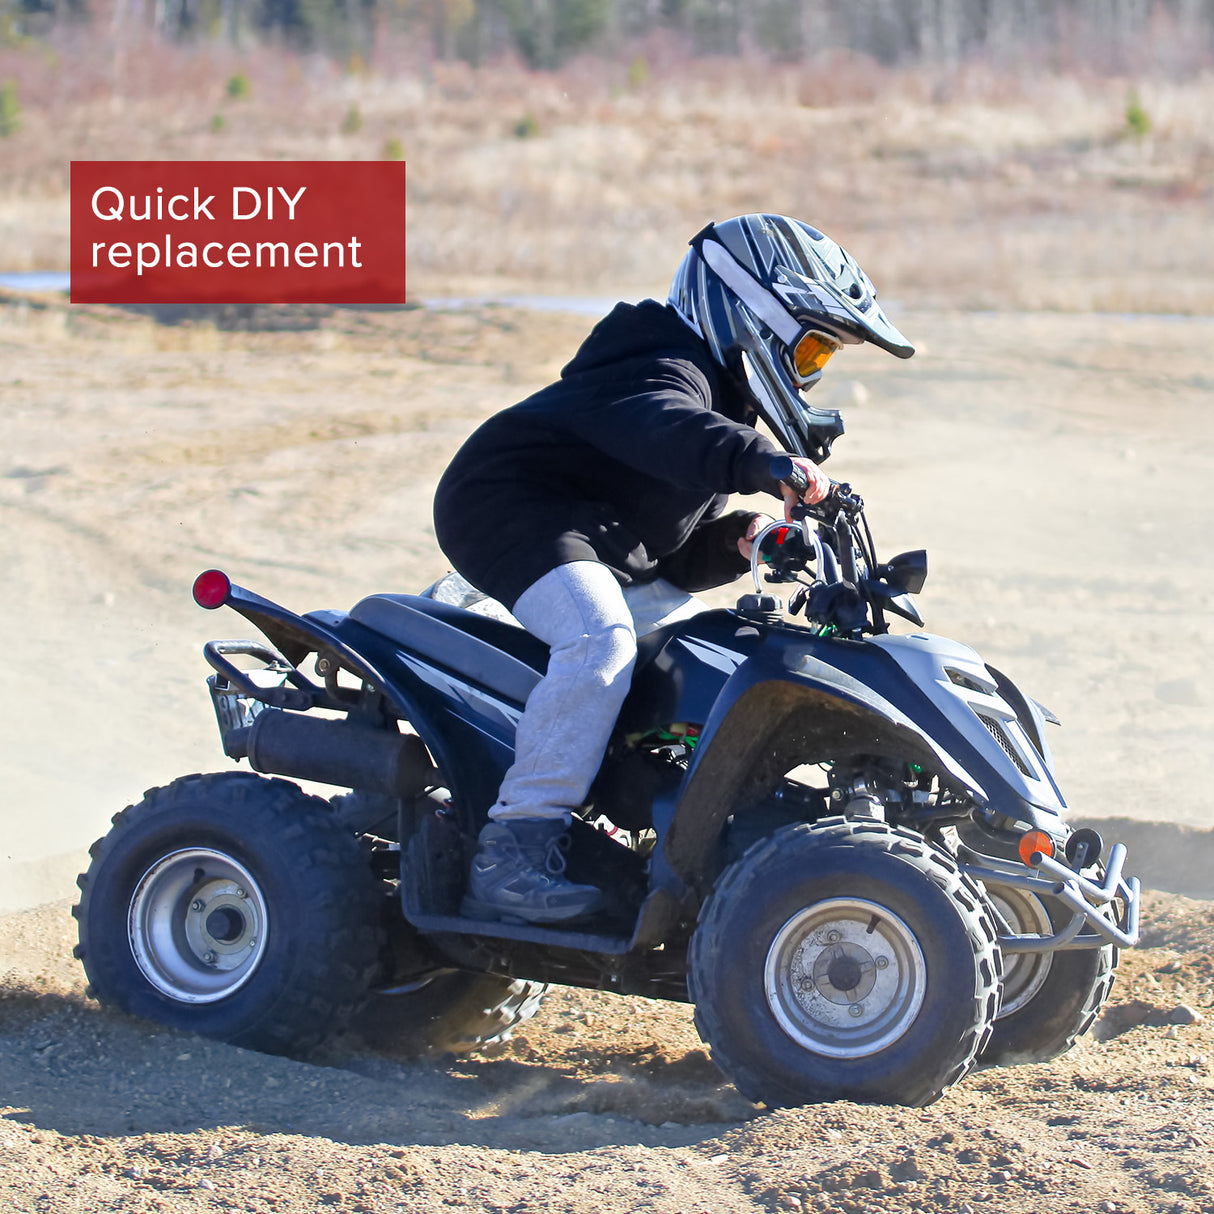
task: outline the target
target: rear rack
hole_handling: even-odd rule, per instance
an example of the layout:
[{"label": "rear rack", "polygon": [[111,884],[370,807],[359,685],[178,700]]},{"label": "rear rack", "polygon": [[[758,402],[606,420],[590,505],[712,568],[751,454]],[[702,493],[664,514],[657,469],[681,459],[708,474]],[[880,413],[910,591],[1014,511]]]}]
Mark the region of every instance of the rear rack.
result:
[{"label": "rear rack", "polygon": [[[231,689],[269,706],[304,711],[323,703],[326,698],[324,690],[313,683],[279,653],[263,643],[244,640],[216,640],[205,643],[203,650],[204,656],[221,680],[228,685],[222,689],[226,693]],[[243,671],[228,660],[228,656],[251,656],[265,663],[262,671]],[[267,686],[257,680],[268,673],[276,677]],[[286,682],[293,684],[293,688],[285,687]]]}]

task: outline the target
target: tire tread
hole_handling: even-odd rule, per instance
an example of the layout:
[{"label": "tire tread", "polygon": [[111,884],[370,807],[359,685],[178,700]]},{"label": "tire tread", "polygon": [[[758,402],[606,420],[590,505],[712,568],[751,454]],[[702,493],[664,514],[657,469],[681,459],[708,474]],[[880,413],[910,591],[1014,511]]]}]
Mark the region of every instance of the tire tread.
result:
[{"label": "tire tread", "polygon": [[[722,937],[731,910],[749,895],[763,895],[763,869],[800,841],[814,838],[823,849],[867,852],[876,846],[893,855],[920,860],[920,871],[949,896],[966,926],[977,978],[972,1019],[978,1027],[967,1034],[961,1061],[934,1065],[928,1058],[916,1086],[895,1094],[895,1102],[919,1108],[934,1101],[973,1070],[989,1037],[998,1002],[1003,963],[981,891],[953,860],[910,830],[880,822],[833,817],[786,826],[754,844],[723,873],[710,897],[703,904],[689,954],[689,984],[697,1030],[717,1062],[743,1095],[755,1102],[775,1105],[791,1103],[787,1091],[774,1089],[769,1079],[736,1055],[730,1048],[727,1029],[717,1016],[710,991],[704,990],[702,975],[714,971],[713,960],[722,951]],[[823,1098],[807,1092],[806,1099]]]},{"label": "tire tread", "polygon": [[209,809],[232,832],[244,827],[249,836],[260,836],[261,845],[286,846],[291,853],[293,886],[309,907],[319,910],[325,936],[319,947],[303,953],[295,971],[297,981],[274,995],[272,1013],[248,1017],[237,1032],[208,1031],[205,1014],[191,1016],[188,1007],[164,1001],[163,1023],[272,1053],[307,1053],[340,1028],[362,1003],[378,969],[380,951],[378,891],[365,856],[353,835],[336,822],[326,801],[308,795],[290,781],[243,772],[186,775],[163,787],[147,790],[143,800],[113,815],[111,831],[93,844],[89,869],[77,879],[82,894],[72,912],[81,924],[78,948],[94,999],[127,1012],[147,1015],[148,1002],[109,959],[110,951],[91,947],[107,908],[94,905],[100,876],[139,846],[139,836],[167,826],[175,815],[197,822]]}]

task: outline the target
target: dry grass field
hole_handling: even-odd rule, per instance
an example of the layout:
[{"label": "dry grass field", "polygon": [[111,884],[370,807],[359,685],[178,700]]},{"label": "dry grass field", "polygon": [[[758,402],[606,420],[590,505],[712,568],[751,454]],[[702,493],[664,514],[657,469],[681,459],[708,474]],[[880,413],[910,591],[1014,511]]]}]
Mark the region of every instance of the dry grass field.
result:
[{"label": "dry grass field", "polygon": [[[0,79],[15,79],[24,105],[21,131],[0,143],[0,271],[66,269],[68,163],[73,159],[376,159],[393,140],[407,162],[410,286],[416,296],[539,288],[560,293],[651,292],[663,286],[675,253],[707,219],[769,209],[809,218],[857,254],[888,299],[941,307],[1203,313],[1214,307],[1214,246],[1207,233],[1214,176],[1214,77],[1167,81],[991,74],[975,66],[942,81],[925,72],[889,73],[860,58],[797,69],[733,60],[683,61],[655,50],[642,83],[629,83],[628,66],[583,59],[552,76],[505,65],[484,72],[449,63],[398,76],[343,72],[325,61],[134,46],[121,56],[88,54],[51,62],[0,50]],[[1136,133],[1127,122],[1127,100],[1134,89],[1150,129]],[[224,84],[238,71],[250,82],[246,98],[227,97]]]}]

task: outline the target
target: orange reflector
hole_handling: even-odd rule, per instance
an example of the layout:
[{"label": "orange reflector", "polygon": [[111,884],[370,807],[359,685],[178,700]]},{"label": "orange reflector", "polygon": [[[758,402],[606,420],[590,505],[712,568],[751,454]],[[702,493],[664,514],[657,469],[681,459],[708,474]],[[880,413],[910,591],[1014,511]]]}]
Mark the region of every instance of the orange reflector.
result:
[{"label": "orange reflector", "polygon": [[1018,850],[1022,863],[1032,867],[1032,856],[1038,852],[1047,857],[1052,857],[1054,853],[1054,844],[1049,835],[1042,831],[1032,830],[1023,835],[1019,841]]},{"label": "orange reflector", "polygon": [[817,331],[809,331],[800,337],[793,352],[793,363],[797,373],[802,378],[808,378],[820,371],[834,354],[841,348],[841,343],[824,333]]},{"label": "orange reflector", "polygon": [[222,571],[211,569],[199,574],[193,585],[193,597],[198,605],[207,609],[215,609],[222,606],[226,603],[231,587],[230,579]]}]

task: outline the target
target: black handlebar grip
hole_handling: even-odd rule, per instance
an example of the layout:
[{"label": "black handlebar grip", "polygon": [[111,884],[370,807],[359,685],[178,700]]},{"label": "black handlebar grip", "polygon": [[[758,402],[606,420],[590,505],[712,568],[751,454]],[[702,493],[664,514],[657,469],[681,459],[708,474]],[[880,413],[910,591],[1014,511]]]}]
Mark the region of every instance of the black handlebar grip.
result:
[{"label": "black handlebar grip", "polygon": [[799,496],[809,487],[809,478],[801,467],[789,456],[781,455],[771,459],[769,467],[770,473],[774,480],[788,484]]}]

